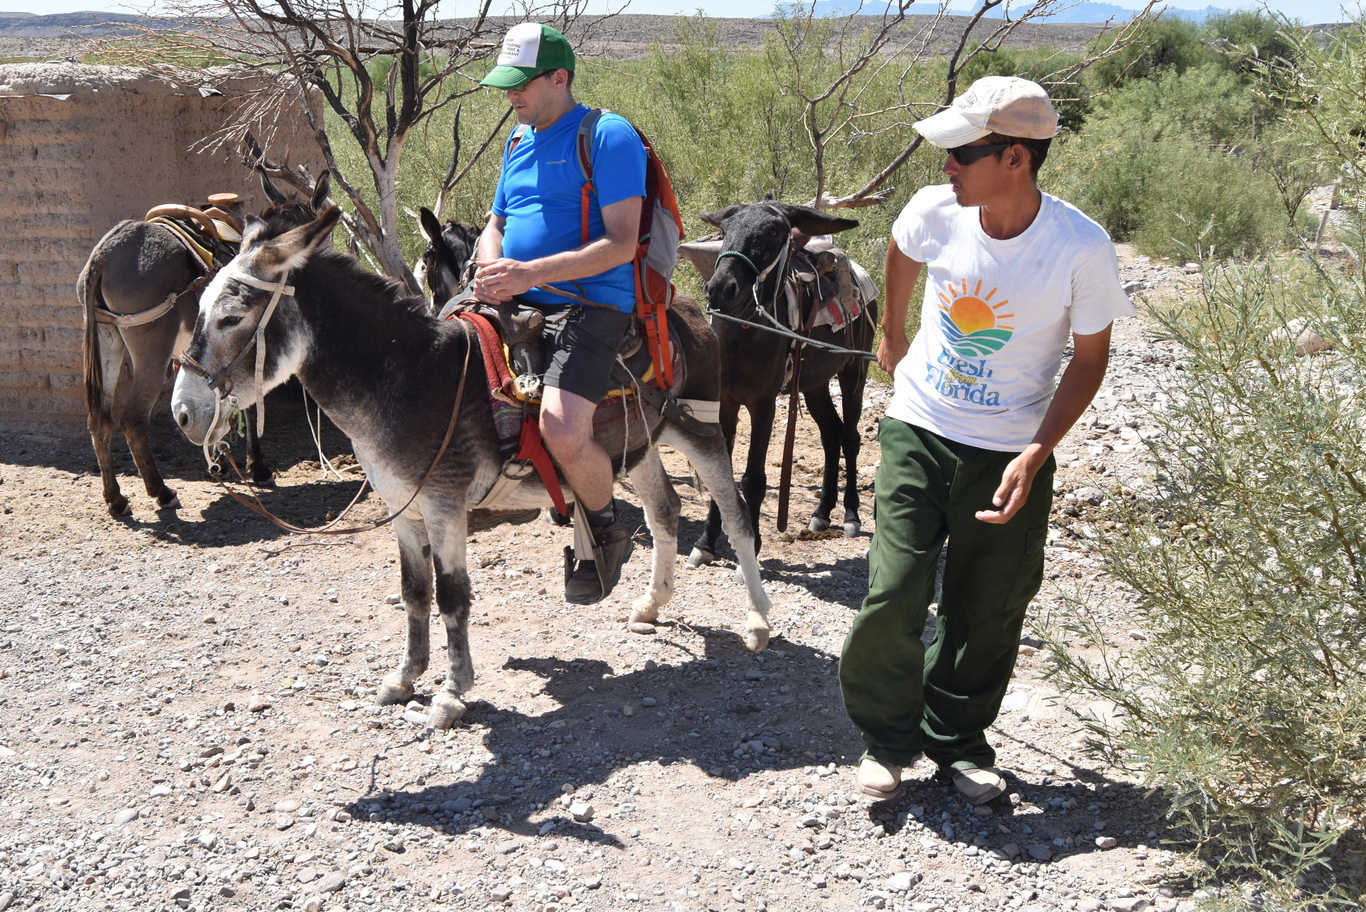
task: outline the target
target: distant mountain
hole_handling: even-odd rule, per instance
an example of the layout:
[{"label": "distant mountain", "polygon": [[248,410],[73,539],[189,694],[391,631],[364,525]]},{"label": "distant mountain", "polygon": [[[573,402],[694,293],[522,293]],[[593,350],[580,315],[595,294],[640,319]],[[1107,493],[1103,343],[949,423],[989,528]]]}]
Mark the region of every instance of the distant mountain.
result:
[{"label": "distant mountain", "polygon": [[[1112,4],[1100,2],[1083,2],[1045,18],[1041,21],[1062,24],[1125,22],[1132,18],[1137,11]],[[816,0],[815,11],[817,16],[844,16],[859,12],[864,15],[879,15],[883,7],[874,0],[861,5],[855,0]],[[1210,6],[1200,10],[1187,10],[1168,7],[1162,16],[1202,23],[1209,17],[1223,14],[1228,11]],[[908,13],[916,15],[936,15],[939,11],[939,4],[932,2],[920,2],[908,7]],[[947,11],[954,15],[970,15],[978,5],[967,1]],[[1003,12],[998,9],[987,14],[991,18],[1002,18]]]},{"label": "distant mountain", "polygon": [[0,37],[27,38],[83,38],[106,37],[132,34],[133,25],[172,28],[176,25],[175,20],[163,19],[148,19],[138,15],[104,12],[75,12],[75,13],[41,15],[27,13],[0,13]]}]

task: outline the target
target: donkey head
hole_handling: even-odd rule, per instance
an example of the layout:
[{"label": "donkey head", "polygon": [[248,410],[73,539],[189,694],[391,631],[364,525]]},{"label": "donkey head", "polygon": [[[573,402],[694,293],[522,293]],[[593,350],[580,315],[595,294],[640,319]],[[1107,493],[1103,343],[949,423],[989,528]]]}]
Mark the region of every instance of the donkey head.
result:
[{"label": "donkey head", "polygon": [[329,205],[314,221],[278,234],[267,221],[248,216],[240,253],[216,274],[202,294],[194,334],[184,355],[172,399],[172,413],[185,435],[196,444],[219,441],[229,431],[224,399],[241,408],[257,404],[267,391],[285,381],[297,370],[309,344],[299,320],[294,319],[294,288],[288,284],[291,271],[328,246],[341,210]]},{"label": "donkey head", "polygon": [[434,309],[438,310],[466,284],[466,272],[473,259],[480,232],[476,228],[449,219],[443,226],[430,209],[422,207],[419,219],[422,234],[428,243],[415,272],[420,282],[425,281],[432,294]]},{"label": "donkey head", "polygon": [[708,308],[738,317],[773,299],[782,280],[791,251],[804,245],[811,237],[843,231],[858,226],[857,220],[832,216],[811,207],[789,205],[771,201],[762,201],[754,204],[738,205],[699,215],[703,221],[720,229],[724,237],[713,271],[706,284]]}]

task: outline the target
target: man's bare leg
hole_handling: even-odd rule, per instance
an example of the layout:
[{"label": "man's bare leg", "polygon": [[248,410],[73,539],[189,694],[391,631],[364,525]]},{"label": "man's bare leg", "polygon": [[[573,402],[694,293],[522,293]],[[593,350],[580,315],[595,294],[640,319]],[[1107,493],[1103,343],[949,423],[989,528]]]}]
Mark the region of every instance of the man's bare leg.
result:
[{"label": "man's bare leg", "polygon": [[585,509],[591,512],[601,511],[611,503],[614,480],[610,458],[606,452],[592,437],[592,421],[597,404],[576,394],[553,387],[546,387],[543,392],[540,424],[543,441]]},{"label": "man's bare leg", "polygon": [[614,479],[610,457],[592,437],[592,420],[597,404],[573,393],[548,386],[544,391],[541,415],[541,431],[544,442],[561,469],[588,517],[594,543],[594,560],[578,561],[566,582],[566,598],[572,602],[586,604],[600,601],[615,585],[632,548],[630,537],[616,518],[612,494]]}]

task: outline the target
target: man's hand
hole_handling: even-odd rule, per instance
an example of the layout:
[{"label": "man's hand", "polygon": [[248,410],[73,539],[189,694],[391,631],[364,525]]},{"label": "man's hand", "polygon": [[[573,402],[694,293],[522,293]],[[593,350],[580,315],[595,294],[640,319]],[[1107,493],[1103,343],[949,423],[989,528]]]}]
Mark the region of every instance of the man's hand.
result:
[{"label": "man's hand", "polygon": [[909,341],[906,337],[904,330],[900,332],[885,330],[879,343],[877,353],[877,360],[880,367],[890,375],[894,375],[896,366],[905,356],[909,349]]},{"label": "man's hand", "polygon": [[993,496],[993,505],[998,509],[977,511],[974,516],[981,521],[996,524],[1005,524],[1023,507],[1027,500],[1037,471],[1042,464],[1034,446],[1010,462],[1003,473],[1001,482]]},{"label": "man's hand", "polygon": [[502,303],[528,291],[538,283],[529,264],[504,257],[484,262],[479,262],[472,286],[473,293],[477,299],[486,303]]}]

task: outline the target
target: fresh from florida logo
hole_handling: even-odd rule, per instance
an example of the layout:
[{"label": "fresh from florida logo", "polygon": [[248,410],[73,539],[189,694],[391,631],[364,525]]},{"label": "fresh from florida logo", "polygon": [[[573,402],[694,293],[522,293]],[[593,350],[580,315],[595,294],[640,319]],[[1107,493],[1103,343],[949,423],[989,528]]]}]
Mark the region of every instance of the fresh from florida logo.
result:
[{"label": "fresh from florida logo", "polygon": [[958,283],[946,283],[945,290],[939,293],[941,325],[950,348],[963,358],[979,358],[993,354],[1001,349],[1013,334],[1013,327],[1001,322],[1013,318],[1014,314],[998,312],[1010,302],[1004,299],[995,303],[991,302],[998,290],[994,288],[983,296],[981,279],[970,292],[965,278]]}]

